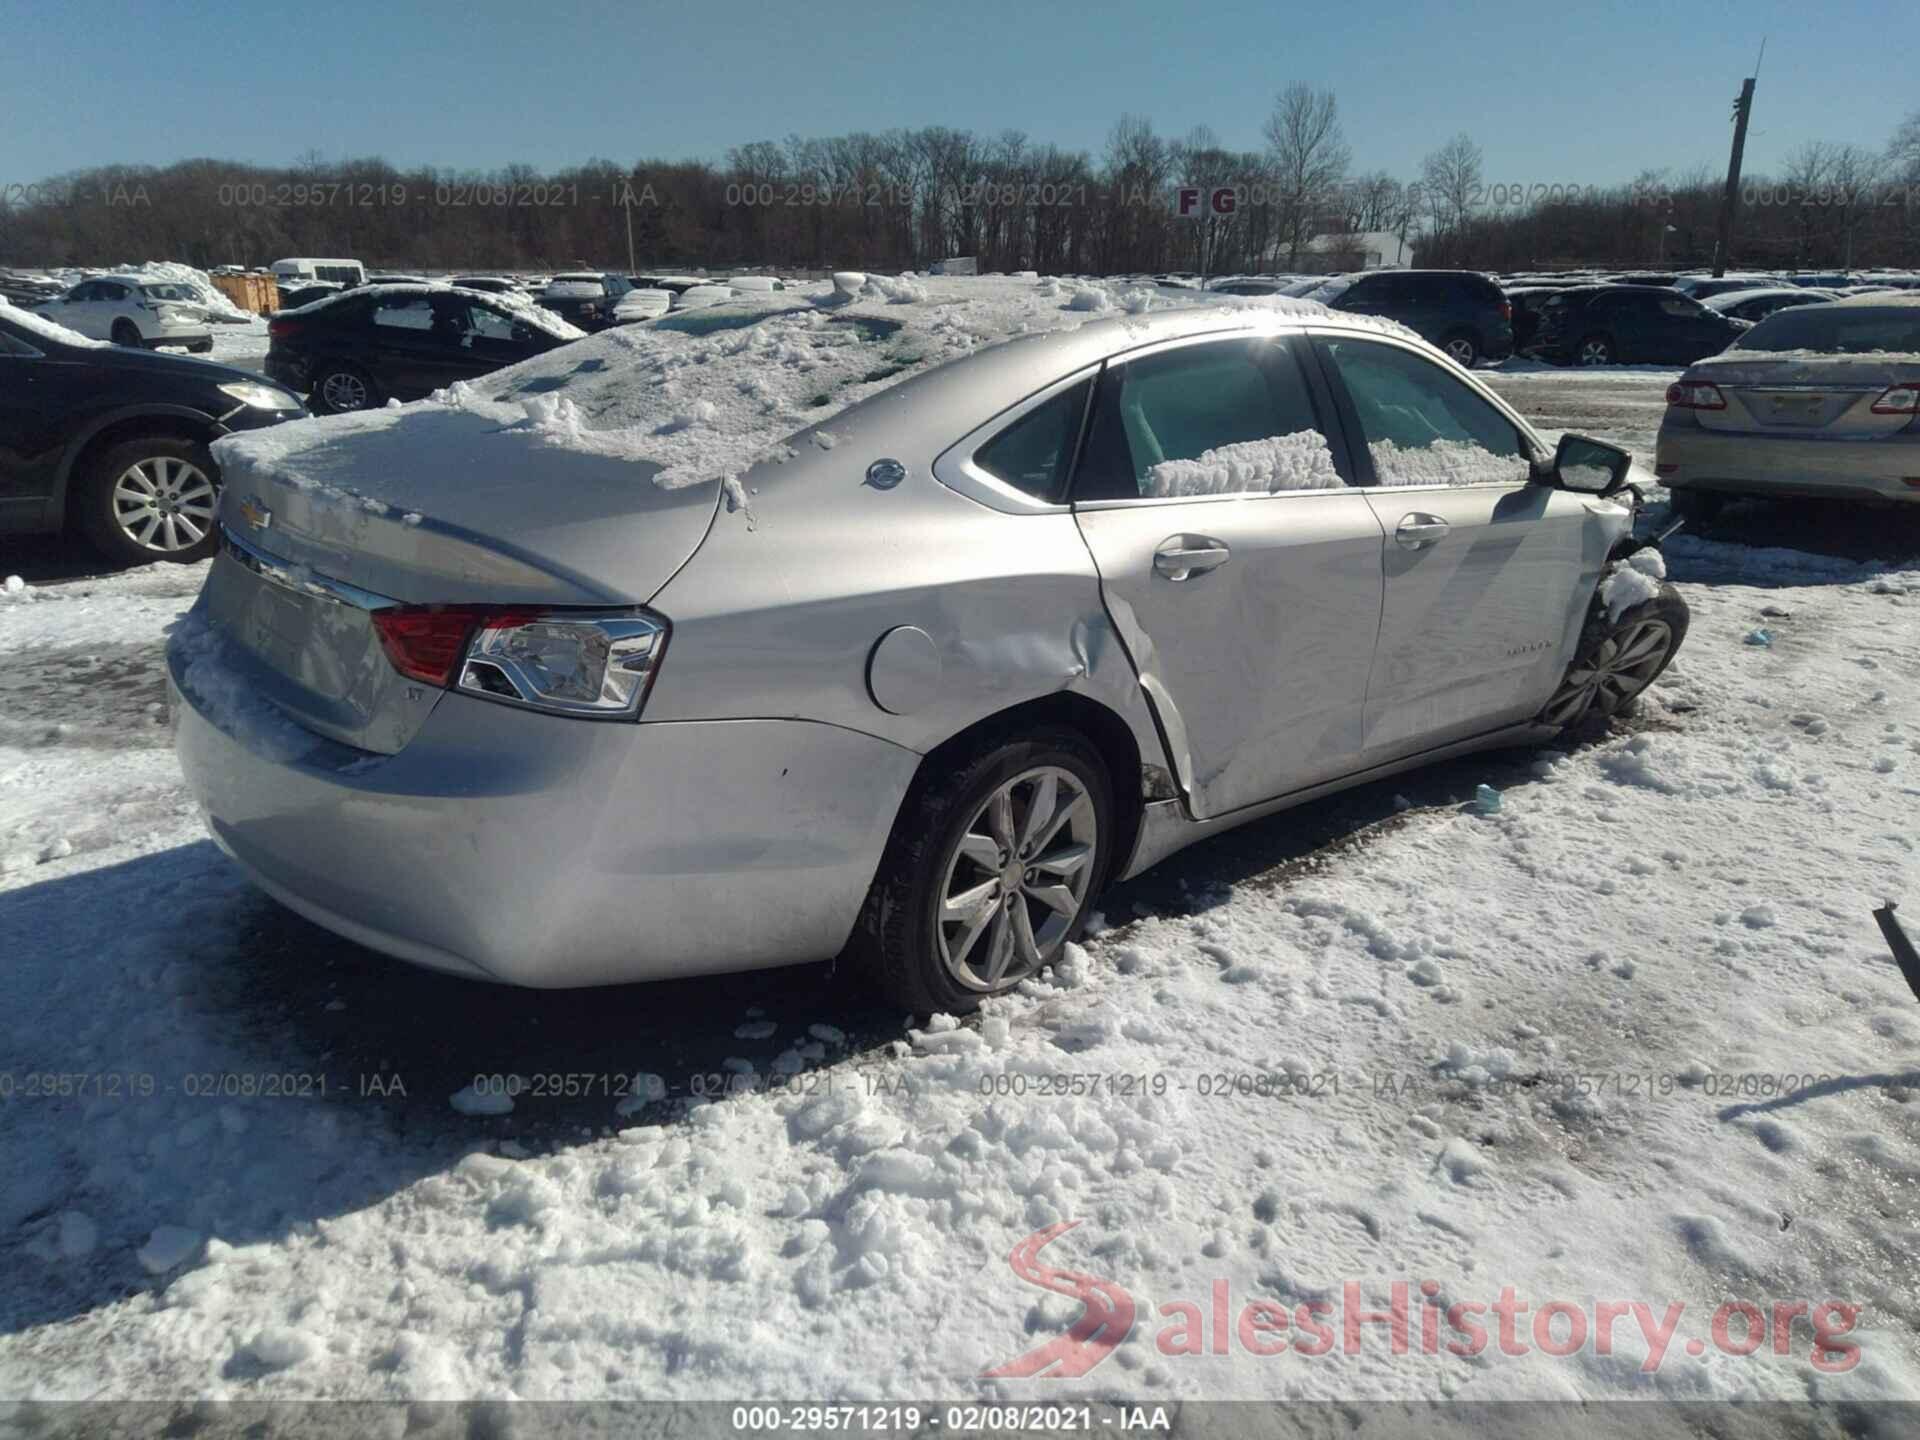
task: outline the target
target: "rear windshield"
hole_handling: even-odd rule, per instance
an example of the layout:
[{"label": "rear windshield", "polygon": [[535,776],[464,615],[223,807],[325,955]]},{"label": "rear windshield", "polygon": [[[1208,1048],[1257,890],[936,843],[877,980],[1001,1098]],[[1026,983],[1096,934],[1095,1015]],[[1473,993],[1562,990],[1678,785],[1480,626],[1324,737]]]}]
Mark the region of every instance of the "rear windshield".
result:
[{"label": "rear windshield", "polygon": [[1801,350],[1845,354],[1869,354],[1879,352],[1920,353],[1920,306],[1859,307],[1821,304],[1779,310],[1737,339],[1734,349],[1773,352]]}]

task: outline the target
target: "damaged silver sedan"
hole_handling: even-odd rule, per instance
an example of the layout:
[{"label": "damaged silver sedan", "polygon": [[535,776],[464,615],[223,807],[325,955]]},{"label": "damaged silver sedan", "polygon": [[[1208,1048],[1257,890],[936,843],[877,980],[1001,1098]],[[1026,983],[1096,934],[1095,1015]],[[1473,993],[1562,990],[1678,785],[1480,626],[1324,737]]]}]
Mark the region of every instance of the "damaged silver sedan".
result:
[{"label": "damaged silver sedan", "polygon": [[178,751],[217,841],[270,893],[316,922],[394,956],[459,974],[532,986],[582,986],[851,956],[913,1012],[966,1010],[1057,959],[1102,889],[1203,837],[1343,787],[1473,750],[1536,739],[1624,708],[1662,671],[1686,633],[1686,606],[1656,578],[1612,605],[1597,594],[1632,531],[1625,452],[1571,435],[1554,452],[1501,400],[1430,347],[1391,326],[1297,304],[1182,305],[1024,280],[870,281],[842,275],[830,294],[768,296],[607,333],[413,406],[302,424],[224,446],[223,545],[201,599],[170,645]]}]

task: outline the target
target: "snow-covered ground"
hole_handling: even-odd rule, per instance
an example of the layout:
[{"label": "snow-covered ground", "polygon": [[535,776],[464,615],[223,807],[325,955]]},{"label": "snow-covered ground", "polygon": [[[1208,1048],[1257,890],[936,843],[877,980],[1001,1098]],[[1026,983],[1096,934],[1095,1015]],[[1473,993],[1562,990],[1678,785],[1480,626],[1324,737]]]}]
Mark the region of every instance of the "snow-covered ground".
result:
[{"label": "snow-covered ground", "polygon": [[[966,1024],[910,1029],[819,970],[574,996],[498,992],[404,969],[304,925],[252,893],[201,835],[159,720],[161,635],[198,587],[195,570],[155,568],[0,597],[0,1397],[977,1398],[1920,1399],[1920,1015],[1868,913],[1886,897],[1910,896],[1920,932],[1920,558],[1862,560],[1677,537],[1668,560],[1695,616],[1686,648],[1634,720],[1594,743],[1479,759],[1392,782],[1197,848],[1108,897],[1104,927],[1051,976]],[[1489,372],[1545,429],[1589,429],[1649,453],[1661,375]],[[1374,1323],[1345,1344],[1347,1314],[1389,1310],[1396,1281],[1411,1298],[1408,1354]],[[1743,1319],[1713,1328],[1723,1302],[1758,1306],[1763,1343],[1742,1356]],[[528,1085],[508,1114],[470,1079],[515,1074]],[[1084,1308],[1132,1327],[1058,1343]],[[1505,1347],[1494,1308],[1508,1289],[1521,1310]]]}]

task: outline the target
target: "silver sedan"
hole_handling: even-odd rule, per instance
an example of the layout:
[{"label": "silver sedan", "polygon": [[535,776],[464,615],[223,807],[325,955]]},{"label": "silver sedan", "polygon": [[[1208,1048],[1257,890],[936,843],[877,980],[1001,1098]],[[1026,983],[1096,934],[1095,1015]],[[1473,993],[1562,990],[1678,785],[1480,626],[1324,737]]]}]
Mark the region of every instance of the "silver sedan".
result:
[{"label": "silver sedan", "polygon": [[881,281],[838,275],[833,295],[771,295],[610,332],[412,407],[283,427],[273,441],[222,448],[224,549],[169,651],[179,754],[217,840],[265,890],[316,922],[392,955],[466,976],[537,986],[588,985],[851,956],[913,1012],[965,1011],[1057,959],[1102,888],[1210,835],[1342,788],[1469,751],[1541,738],[1622,710],[1661,672],[1686,632],[1687,608],[1668,586],[1599,597],[1632,529],[1626,452],[1571,435],[1556,450],[1474,378],[1398,327],[1289,302],[1188,304],[1029,280]]},{"label": "silver sedan", "polygon": [[1669,389],[1655,457],[1658,477],[1671,488],[1674,510],[1692,520],[1708,520],[1729,499],[1793,497],[1887,504],[1920,504],[1920,296],[1873,295],[1779,311],[1745,334],[1722,354],[1694,364]]}]

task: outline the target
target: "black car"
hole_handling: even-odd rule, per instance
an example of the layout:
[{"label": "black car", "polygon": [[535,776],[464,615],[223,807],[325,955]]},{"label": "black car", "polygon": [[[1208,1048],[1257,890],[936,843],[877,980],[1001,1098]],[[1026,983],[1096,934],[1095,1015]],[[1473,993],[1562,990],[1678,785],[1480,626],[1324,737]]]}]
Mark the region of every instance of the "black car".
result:
[{"label": "black car", "polygon": [[306,414],[298,398],[246,371],[199,359],[91,341],[11,307],[0,307],[0,533],[45,533],[77,528],[108,556],[124,562],[201,560],[212,554],[217,537],[213,519],[220,475],[207,447],[222,435],[267,426]]},{"label": "black car", "polygon": [[270,318],[266,374],[309,398],[316,412],[335,413],[378,407],[388,399],[415,400],[460,379],[472,378],[537,355],[578,336],[530,306],[516,306],[481,293],[443,287],[374,287],[355,290]]},{"label": "black car", "polygon": [[1539,312],[1549,299],[1564,292],[1565,286],[1517,286],[1504,292],[1511,308],[1511,325],[1515,351],[1523,351],[1531,343],[1538,326]]},{"label": "black car", "polygon": [[1470,366],[1480,360],[1503,360],[1514,352],[1511,307],[1497,284],[1476,272],[1436,270],[1376,270],[1334,277],[1304,295],[1340,311],[1381,316],[1401,323],[1445,351],[1460,364]]},{"label": "black car", "polygon": [[1541,308],[1538,328],[1525,354],[1555,363],[1591,366],[1632,363],[1685,366],[1724,349],[1751,325],[1719,314],[1695,300],[1666,287],[1609,285],[1573,287],[1548,300]]}]

